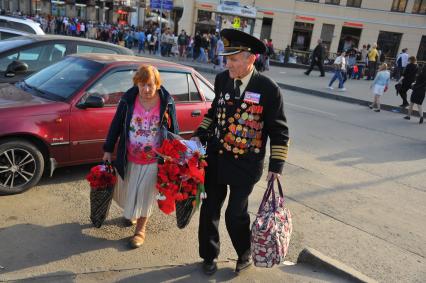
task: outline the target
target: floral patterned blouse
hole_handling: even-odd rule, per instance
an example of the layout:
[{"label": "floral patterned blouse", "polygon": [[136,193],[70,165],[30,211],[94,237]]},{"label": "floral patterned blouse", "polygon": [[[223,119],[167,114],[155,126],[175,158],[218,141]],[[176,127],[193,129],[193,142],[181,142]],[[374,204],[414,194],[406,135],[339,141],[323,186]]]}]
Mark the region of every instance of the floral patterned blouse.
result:
[{"label": "floral patterned blouse", "polygon": [[128,154],[128,161],[138,164],[148,164],[156,162],[155,154],[153,150],[159,147],[160,111],[160,99],[158,102],[153,108],[147,111],[143,107],[138,98],[136,98],[133,115],[130,124],[127,156]]}]

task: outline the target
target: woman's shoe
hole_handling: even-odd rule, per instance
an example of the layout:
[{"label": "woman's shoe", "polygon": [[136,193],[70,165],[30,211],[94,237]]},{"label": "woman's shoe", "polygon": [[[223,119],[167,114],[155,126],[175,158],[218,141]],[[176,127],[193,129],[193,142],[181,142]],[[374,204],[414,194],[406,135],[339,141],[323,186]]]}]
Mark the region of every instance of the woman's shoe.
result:
[{"label": "woman's shoe", "polygon": [[373,106],[375,105],[371,104],[367,106],[371,109],[373,109]]},{"label": "woman's shoe", "polygon": [[404,119],[409,120],[410,120],[410,116],[405,116]]},{"label": "woman's shoe", "polygon": [[143,245],[145,238],[145,232],[138,232],[132,237],[129,243],[131,248],[135,249],[141,247]]},{"label": "woman's shoe", "polygon": [[423,122],[424,118],[422,117],[420,117],[419,124],[423,124]]},{"label": "woman's shoe", "polygon": [[380,109],[374,109],[374,112],[380,112]]}]

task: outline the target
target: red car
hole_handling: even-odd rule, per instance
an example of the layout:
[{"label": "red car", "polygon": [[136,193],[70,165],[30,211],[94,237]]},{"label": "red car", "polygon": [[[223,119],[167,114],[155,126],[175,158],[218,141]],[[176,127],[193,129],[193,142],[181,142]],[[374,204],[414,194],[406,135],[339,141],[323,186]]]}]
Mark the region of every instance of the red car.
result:
[{"label": "red car", "polygon": [[71,56],[34,74],[23,81],[13,84],[0,84],[0,194],[11,194],[20,193],[37,184],[46,169],[51,176],[56,167],[98,162],[103,155],[102,146],[121,95],[132,86],[133,74],[140,64],[152,64],[159,69],[164,86],[175,99],[180,132],[186,138],[196,129],[214,97],[213,86],[204,78],[191,68],[168,62],[140,57],[121,55],[97,54],[83,54]]}]

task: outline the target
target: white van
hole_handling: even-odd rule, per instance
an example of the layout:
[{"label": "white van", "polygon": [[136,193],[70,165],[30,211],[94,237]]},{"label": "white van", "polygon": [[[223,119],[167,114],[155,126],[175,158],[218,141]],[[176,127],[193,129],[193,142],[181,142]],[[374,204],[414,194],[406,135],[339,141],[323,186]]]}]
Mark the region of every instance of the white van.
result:
[{"label": "white van", "polygon": [[44,32],[38,23],[32,20],[20,17],[4,16],[0,15],[0,40],[18,36],[31,34],[42,35],[46,34]]}]

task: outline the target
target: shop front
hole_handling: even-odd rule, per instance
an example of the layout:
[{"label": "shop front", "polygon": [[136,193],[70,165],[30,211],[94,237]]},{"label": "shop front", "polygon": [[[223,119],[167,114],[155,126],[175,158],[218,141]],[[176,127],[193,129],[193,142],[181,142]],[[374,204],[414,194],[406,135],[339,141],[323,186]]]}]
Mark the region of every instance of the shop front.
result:
[{"label": "shop front", "polygon": [[80,19],[87,19],[87,6],[85,2],[89,2],[87,1],[81,0],[77,0],[75,4],[76,13],[76,17]]},{"label": "shop front", "polygon": [[393,57],[393,58],[397,56],[402,37],[402,33],[391,32],[385,31],[380,31],[379,34],[377,42],[378,48],[379,49],[384,53],[386,57]]},{"label": "shop front", "polygon": [[[207,7],[207,5],[202,5],[197,11],[197,16],[195,24],[195,32],[205,33],[209,33],[226,28],[232,28],[240,30],[253,35],[257,10],[253,7],[242,6],[232,5],[220,4],[214,9],[203,9],[203,7]],[[213,8],[210,4],[207,8]]]},{"label": "shop front", "polygon": [[291,47],[292,49],[304,51],[308,51],[310,46],[314,25],[313,22],[317,19],[310,17],[300,16],[296,16],[296,21],[294,22],[293,35],[292,33]]},{"label": "shop front", "polygon": [[52,0],[51,3],[51,15],[53,16],[60,17],[64,17],[66,14],[66,5],[65,1],[60,1]]},{"label": "shop front", "polygon": [[362,31],[363,25],[362,23],[348,22],[344,22],[342,29],[338,47],[338,51],[347,51],[356,48],[358,49]]}]

